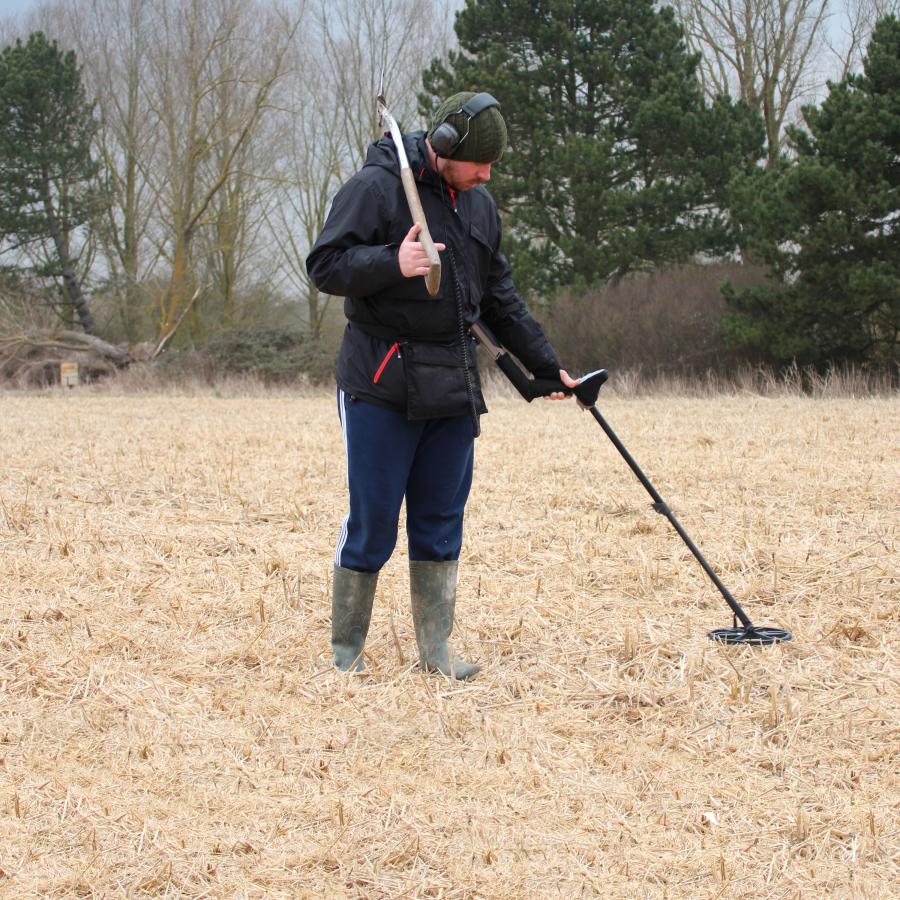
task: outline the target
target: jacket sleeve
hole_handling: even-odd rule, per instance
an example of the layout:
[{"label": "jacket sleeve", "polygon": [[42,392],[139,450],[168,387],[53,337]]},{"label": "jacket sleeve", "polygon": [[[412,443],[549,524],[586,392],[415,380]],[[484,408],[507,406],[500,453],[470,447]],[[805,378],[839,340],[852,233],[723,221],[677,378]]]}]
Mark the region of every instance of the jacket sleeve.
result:
[{"label": "jacket sleeve", "polygon": [[357,175],[350,179],[336,194],[321,234],[308,256],[306,262],[307,272],[318,289],[327,294],[354,297],[372,295],[403,279],[398,258],[398,245],[388,243],[389,220],[384,199],[377,186]]},{"label": "jacket sleeve", "polygon": [[498,216],[497,232],[498,240],[492,256],[486,289],[481,302],[481,316],[504,346],[516,356],[530,372],[539,377],[558,378],[561,365],[541,326],[529,313],[515,287],[507,259],[499,250],[500,225]]}]

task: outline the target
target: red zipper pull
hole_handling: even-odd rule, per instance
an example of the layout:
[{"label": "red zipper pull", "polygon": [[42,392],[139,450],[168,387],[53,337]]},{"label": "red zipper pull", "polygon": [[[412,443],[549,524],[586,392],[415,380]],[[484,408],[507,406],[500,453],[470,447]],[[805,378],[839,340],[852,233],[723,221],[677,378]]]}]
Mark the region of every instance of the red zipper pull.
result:
[{"label": "red zipper pull", "polygon": [[395,352],[399,351],[399,346],[396,341],[391,347],[378,368],[373,378],[373,383],[377,384],[386,366]]}]

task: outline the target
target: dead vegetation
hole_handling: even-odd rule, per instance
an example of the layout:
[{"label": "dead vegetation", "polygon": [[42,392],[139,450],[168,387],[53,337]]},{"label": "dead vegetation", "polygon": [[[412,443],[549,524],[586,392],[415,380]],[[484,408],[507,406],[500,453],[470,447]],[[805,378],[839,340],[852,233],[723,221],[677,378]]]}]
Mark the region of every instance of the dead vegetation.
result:
[{"label": "dead vegetation", "polygon": [[60,364],[76,363],[81,378],[89,382],[111,377],[136,364],[154,364],[167,349],[199,295],[199,290],[195,292],[170,328],[157,341],[132,344],[125,342],[114,344],[95,335],[60,326],[47,306],[47,299],[35,289],[5,290],[0,284],[0,385],[28,389],[43,388],[60,383]]},{"label": "dead vegetation", "polygon": [[478,681],[462,686],[416,673],[402,545],[382,576],[368,649],[368,678],[340,677],[328,664],[328,580],[344,499],[343,455],[332,398],[113,397],[76,391],[66,395],[0,396],[4,465],[0,472],[0,870],[0,892],[9,896],[315,896],[891,897],[900,878],[898,522],[898,400],[820,400],[739,396],[710,399],[610,397],[604,413],[756,622],[791,628],[796,641],[764,651],[712,645],[704,632],[730,623],[723,603],[594,423],[570,405],[495,399],[477,447],[476,479],[462,561],[458,644],[487,667]]}]

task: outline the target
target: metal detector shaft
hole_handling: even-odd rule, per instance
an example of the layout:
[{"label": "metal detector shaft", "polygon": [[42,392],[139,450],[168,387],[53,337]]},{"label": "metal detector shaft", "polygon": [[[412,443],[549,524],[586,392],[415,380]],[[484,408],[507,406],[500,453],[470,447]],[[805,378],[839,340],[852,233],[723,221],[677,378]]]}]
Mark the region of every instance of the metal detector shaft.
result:
[{"label": "metal detector shaft", "polygon": [[591,406],[589,410],[654,501],[654,511],[666,517],[722,595],[736,617],[748,629],[754,628],[749,618],[712,568],[643,471],[595,406]]},{"label": "metal detector shaft", "polygon": [[[527,400],[560,392],[574,394],[580,406],[589,410],[654,501],[653,507],[656,512],[665,516],[722,595],[735,617],[735,627],[715,629],[707,633],[711,639],[728,644],[751,644],[760,646],[792,640],[791,632],[779,628],[754,626],[744,611],[722,582],[629,452],[597,409],[596,404],[600,388],[607,379],[607,372],[603,368],[582,377],[574,388],[570,389],[557,380],[543,379],[530,379],[481,321],[470,326],[471,332],[522,396]],[[737,619],[743,624],[742,628],[737,627]]]}]

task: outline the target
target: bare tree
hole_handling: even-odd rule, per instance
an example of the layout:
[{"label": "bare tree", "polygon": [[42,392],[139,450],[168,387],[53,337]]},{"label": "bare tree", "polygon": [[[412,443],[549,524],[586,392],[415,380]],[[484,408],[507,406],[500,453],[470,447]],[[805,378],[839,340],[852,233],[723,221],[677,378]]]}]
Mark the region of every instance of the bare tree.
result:
[{"label": "bare tree", "polygon": [[82,0],[78,2],[53,4],[51,17],[58,31],[71,41],[83,62],[86,82],[98,106],[100,125],[95,143],[107,176],[108,194],[105,227],[98,230],[99,250],[106,268],[109,298],[124,333],[131,342],[141,339],[151,299],[147,289],[160,257],[150,239],[158,206],[145,176],[160,133],[142,89],[153,47],[150,0]]},{"label": "bare tree", "polygon": [[449,5],[438,0],[433,1],[429,15],[421,15],[421,4],[415,0],[324,0],[319,7],[319,26],[326,53],[330,89],[337,104],[343,111],[343,143],[359,163],[363,160],[367,144],[379,134],[374,98],[381,71],[385,72],[386,92],[397,122],[412,124],[416,118],[416,98],[421,86],[422,72],[434,57],[443,55],[450,43]]},{"label": "bare tree", "polygon": [[827,43],[836,61],[835,79],[841,80],[848,74],[859,69],[876,22],[886,14],[900,15],[900,0],[845,0],[842,11],[835,16],[832,29],[827,38]]},{"label": "bare tree", "polygon": [[282,153],[275,175],[279,192],[279,201],[269,212],[269,224],[287,283],[298,287],[304,298],[306,328],[313,337],[318,337],[328,310],[328,298],[321,295],[306,273],[305,258],[323,225],[331,197],[342,180],[341,158],[347,156],[342,139],[342,112],[310,74],[320,72],[319,60],[322,50],[311,46],[296,48],[307,64],[305,69],[295,71],[280,137]]},{"label": "bare tree", "polygon": [[291,99],[284,117],[281,138],[285,149],[278,173],[283,199],[270,217],[273,235],[280,252],[286,281],[300,290],[305,298],[307,329],[318,336],[331,298],[320,294],[307,275],[304,260],[324,223],[331,197],[340,185],[362,164],[368,144],[379,135],[375,102],[381,71],[385,71],[386,90],[395,116],[408,127],[416,125],[416,98],[421,86],[421,73],[430,61],[452,47],[451,11],[456,4],[451,0],[434,0],[425,16],[416,0],[318,0],[301,44],[296,44]]},{"label": "bare tree", "polygon": [[161,248],[170,269],[168,283],[158,298],[159,334],[164,335],[174,327],[189,298],[197,291],[198,262],[195,256],[195,240],[200,230],[210,222],[213,201],[238,174],[243,151],[255,136],[265,114],[271,110],[270,97],[284,73],[285,58],[298,24],[296,19],[281,22],[276,46],[249,41],[244,49],[236,51],[235,46],[244,42],[244,33],[252,33],[251,21],[267,12],[260,4],[238,0],[155,0],[154,25],[158,38],[145,85],[152,114],[160,124],[163,135],[148,176],[163,213],[164,242]]},{"label": "bare tree", "polygon": [[[212,311],[220,328],[228,329],[255,315],[260,304],[265,303],[273,297],[277,254],[269,252],[264,216],[275,201],[276,195],[271,175],[278,161],[277,123],[274,112],[285,105],[289,81],[288,74],[297,37],[283,46],[283,23],[280,12],[264,9],[241,27],[241,41],[224,43],[217,51],[219,68],[225,71],[249,71],[254,67],[254,54],[262,60],[269,59],[276,53],[283,53],[282,74],[267,95],[268,114],[257,122],[252,138],[239,143],[242,134],[235,131],[228,116],[217,116],[213,126],[211,151],[202,166],[207,181],[213,181],[231,160],[229,174],[211,202],[197,235],[198,247],[203,259],[204,278],[216,303]],[[215,86],[216,104],[220,110],[239,108],[242,85],[231,79],[223,79]],[[295,7],[293,16],[302,15],[302,7]]]},{"label": "bare tree", "polygon": [[393,112],[408,127],[416,127],[416,99],[425,65],[452,46],[451,13],[460,0],[433,0],[426,16],[414,0],[299,0],[184,0],[52,0],[41,5],[42,25],[78,51],[100,113],[99,151],[109,178],[111,200],[98,247],[121,329],[132,342],[148,336],[149,308],[155,308],[155,342],[167,339],[180,321],[187,321],[200,338],[212,316],[225,328],[246,319],[249,295],[300,294],[307,328],[318,335],[330,302],[307,279],[304,259],[322,227],[333,192],[362,163],[368,143],[378,135],[374,97],[382,67]]},{"label": "bare tree", "polygon": [[261,229],[260,197],[268,191],[259,173],[271,171],[272,158],[263,129],[283,73],[283,57],[293,38],[304,4],[294,4],[289,13],[272,1],[243,4],[226,0],[203,4],[189,0],[79,0],[45,5],[44,14],[86,60],[103,122],[97,143],[109,177],[110,201],[106,227],[101,233],[109,289],[105,293],[113,304],[124,332],[133,342],[146,332],[150,305],[157,307],[158,336],[168,333],[198,283],[207,287],[190,314],[195,333],[200,336],[203,306],[225,328],[234,322],[238,284],[263,276],[251,265],[260,257],[253,244]]},{"label": "bare tree", "polygon": [[829,14],[829,0],[674,0],[674,7],[684,27],[689,48],[701,55],[698,77],[707,96],[727,94],[744,100],[763,116],[767,137],[769,166],[779,156],[784,128],[797,105],[818,89],[824,79],[815,69],[824,41],[824,26]]},{"label": "bare tree", "polygon": [[[271,202],[272,188],[261,173],[272,170],[260,161],[260,148],[256,142],[246,142],[235,155],[233,171],[211,201],[202,228],[198,229],[196,243],[203,283],[208,285],[209,312],[215,319],[215,328],[227,330],[240,324],[253,314],[255,307],[267,299],[271,291],[250,288],[252,284],[267,285],[276,266],[267,258],[263,241],[264,215]],[[228,136],[223,136],[208,162],[210,171],[220,170],[232,148]]]}]

